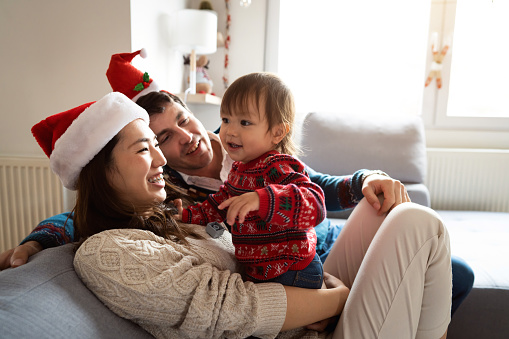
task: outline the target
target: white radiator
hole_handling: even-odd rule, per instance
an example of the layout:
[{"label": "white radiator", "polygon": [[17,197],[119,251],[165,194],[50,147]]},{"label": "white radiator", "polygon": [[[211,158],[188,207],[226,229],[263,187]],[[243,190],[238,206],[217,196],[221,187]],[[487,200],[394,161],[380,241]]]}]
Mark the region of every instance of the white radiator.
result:
[{"label": "white radiator", "polygon": [[48,159],[34,158],[28,158],[0,157],[0,252],[15,246],[34,229],[37,224],[46,218],[64,211],[63,187],[59,179],[50,169]]},{"label": "white radiator", "polygon": [[436,210],[469,210],[503,212],[509,212],[509,150],[460,149],[448,149],[430,148],[427,153],[428,157],[428,170],[426,184],[430,191],[432,208]]},{"label": "white radiator", "polygon": [[[482,150],[440,149],[430,148],[428,152],[428,171],[426,183],[430,191],[432,208],[439,210],[473,210],[509,212],[509,150]],[[49,160],[40,158],[12,158],[0,157],[0,253],[16,245],[41,221],[48,217],[71,209],[75,200],[69,191],[63,189],[61,182],[49,167]]]}]

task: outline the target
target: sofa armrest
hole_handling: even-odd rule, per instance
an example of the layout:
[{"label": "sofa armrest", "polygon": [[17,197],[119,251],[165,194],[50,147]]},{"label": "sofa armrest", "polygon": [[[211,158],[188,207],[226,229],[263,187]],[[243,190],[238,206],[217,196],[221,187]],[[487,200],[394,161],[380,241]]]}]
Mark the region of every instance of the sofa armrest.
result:
[{"label": "sofa armrest", "polygon": [[65,245],[44,250],[31,257],[29,262],[21,267],[8,269],[0,272],[0,322],[2,326],[0,337],[17,338],[59,338],[63,337],[84,338],[153,338],[150,334],[134,323],[118,316],[104,305],[81,281],[74,270],[73,263],[74,253],[73,248],[74,244]]}]

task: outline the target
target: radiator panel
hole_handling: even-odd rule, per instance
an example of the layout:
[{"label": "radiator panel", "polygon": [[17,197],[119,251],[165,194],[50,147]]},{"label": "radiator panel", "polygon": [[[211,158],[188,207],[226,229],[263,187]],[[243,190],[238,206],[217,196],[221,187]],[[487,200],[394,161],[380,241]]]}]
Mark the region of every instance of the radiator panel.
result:
[{"label": "radiator panel", "polygon": [[[470,210],[504,212],[509,212],[509,150],[484,150],[438,149],[428,149],[428,168],[426,184],[430,191],[432,208],[438,210]],[[48,159],[28,158],[0,157],[0,252],[17,245],[39,222],[48,217],[71,209],[73,197],[63,196],[70,194],[63,187],[59,179],[50,169]]]},{"label": "radiator panel", "polygon": [[430,148],[427,153],[428,157],[428,168],[426,184],[430,192],[432,208],[436,210],[468,210],[502,212],[509,212],[509,150],[446,149]]},{"label": "radiator panel", "polygon": [[0,253],[16,245],[42,220],[53,215],[63,212],[63,187],[59,179],[50,169],[48,159],[32,158],[7,158],[1,157],[0,163]]}]

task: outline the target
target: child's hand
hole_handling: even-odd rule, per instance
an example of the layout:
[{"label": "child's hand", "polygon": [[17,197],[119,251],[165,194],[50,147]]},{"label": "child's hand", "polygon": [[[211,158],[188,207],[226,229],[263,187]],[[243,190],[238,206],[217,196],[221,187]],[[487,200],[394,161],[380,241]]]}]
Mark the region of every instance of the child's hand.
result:
[{"label": "child's hand", "polygon": [[238,217],[240,223],[244,223],[245,217],[249,212],[259,210],[260,200],[258,194],[255,192],[249,192],[236,197],[233,197],[221,203],[218,207],[220,209],[228,208],[227,215],[227,220],[226,220],[229,225],[233,225],[235,223],[235,219]]},{"label": "child's hand", "polygon": [[172,201],[174,205],[177,210],[177,214],[174,214],[174,218],[177,220],[181,221],[182,219],[182,210],[183,212],[182,200],[180,199],[176,199]]}]

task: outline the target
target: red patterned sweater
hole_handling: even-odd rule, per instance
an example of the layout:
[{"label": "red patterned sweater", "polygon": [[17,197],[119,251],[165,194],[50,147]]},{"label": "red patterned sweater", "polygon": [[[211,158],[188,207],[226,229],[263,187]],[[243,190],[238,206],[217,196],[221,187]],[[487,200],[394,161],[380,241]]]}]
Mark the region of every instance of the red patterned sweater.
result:
[{"label": "red patterned sweater", "polygon": [[232,226],[231,233],[237,259],[244,265],[247,277],[258,280],[269,280],[290,270],[299,270],[305,268],[314,258],[316,250],[316,234],[313,228],[324,219],[326,214],[323,191],[320,187],[309,180],[304,164],[291,156],[271,151],[246,164],[235,162],[225,183],[216,194],[212,194],[202,203],[191,206],[183,211],[182,218],[183,222],[205,225],[212,221],[223,222],[226,218],[226,210],[219,210],[217,205],[231,197],[254,191],[258,193],[260,200],[260,209],[249,213],[241,225],[237,222]]}]

